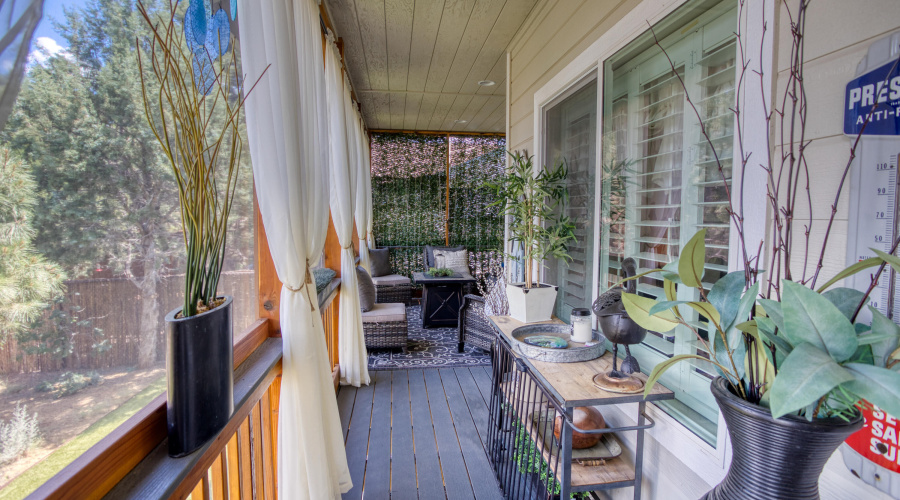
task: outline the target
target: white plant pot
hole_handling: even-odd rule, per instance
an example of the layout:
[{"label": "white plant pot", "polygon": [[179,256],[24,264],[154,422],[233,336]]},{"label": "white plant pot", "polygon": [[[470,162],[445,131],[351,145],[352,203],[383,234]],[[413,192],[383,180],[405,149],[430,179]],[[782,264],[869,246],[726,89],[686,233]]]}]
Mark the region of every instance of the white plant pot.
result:
[{"label": "white plant pot", "polygon": [[524,289],[524,283],[511,283],[506,286],[509,308],[509,313],[511,317],[524,323],[531,323],[545,321],[549,321],[552,317],[557,294],[557,286],[543,284],[539,287],[535,286],[530,289]]}]

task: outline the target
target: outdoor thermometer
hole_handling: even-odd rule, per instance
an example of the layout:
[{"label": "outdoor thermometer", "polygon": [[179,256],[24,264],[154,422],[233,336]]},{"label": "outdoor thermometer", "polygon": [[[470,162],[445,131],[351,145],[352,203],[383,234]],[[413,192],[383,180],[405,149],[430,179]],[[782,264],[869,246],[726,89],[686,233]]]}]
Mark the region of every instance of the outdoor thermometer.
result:
[{"label": "outdoor thermometer", "polygon": [[[900,154],[900,70],[895,63],[900,55],[900,31],[878,40],[869,47],[866,57],[859,63],[855,78],[848,83],[844,98],[844,132],[852,141],[863,132],[850,173],[849,219],[847,245],[847,265],[875,256],[872,247],[889,253],[893,242],[897,238],[900,219],[900,193],[897,158]],[[846,466],[864,481],[896,498],[900,498],[900,443],[897,436],[900,431],[900,415],[889,415],[876,408],[864,411],[865,427],[847,439],[841,450]],[[869,298],[869,304],[896,322],[900,322],[900,300],[894,299],[900,288],[900,277],[889,265]],[[871,273],[862,272],[846,280],[846,286],[866,291],[871,283]],[[859,320],[870,321],[871,313],[864,308]],[[886,353],[874,352],[876,358]]]}]

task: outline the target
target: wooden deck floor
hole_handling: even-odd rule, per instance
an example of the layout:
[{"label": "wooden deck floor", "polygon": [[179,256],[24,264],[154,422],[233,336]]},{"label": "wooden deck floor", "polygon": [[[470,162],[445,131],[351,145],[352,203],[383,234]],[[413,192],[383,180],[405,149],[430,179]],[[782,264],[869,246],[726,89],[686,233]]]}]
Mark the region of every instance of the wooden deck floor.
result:
[{"label": "wooden deck floor", "polygon": [[502,496],[484,449],[488,424],[488,406],[490,391],[490,367],[485,367],[414,370],[372,371],[372,385],[359,388],[342,387],[337,395],[350,470],[354,486],[351,491],[343,495],[344,499],[469,499],[498,499]]}]

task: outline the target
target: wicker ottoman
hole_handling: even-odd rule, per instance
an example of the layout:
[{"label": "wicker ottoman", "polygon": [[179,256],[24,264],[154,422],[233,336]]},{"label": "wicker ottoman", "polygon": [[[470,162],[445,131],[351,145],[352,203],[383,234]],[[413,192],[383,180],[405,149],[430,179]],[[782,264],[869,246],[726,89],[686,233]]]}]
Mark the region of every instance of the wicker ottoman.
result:
[{"label": "wicker ottoman", "polygon": [[402,303],[406,305],[410,305],[412,296],[412,286],[410,278],[395,274],[371,278],[376,288],[376,303],[386,304],[391,303]]},{"label": "wicker ottoman", "polygon": [[406,307],[403,303],[392,303],[384,304],[376,303],[371,311],[361,313],[362,319],[366,349],[395,348],[402,348],[403,352],[407,351],[408,330],[407,326]]}]

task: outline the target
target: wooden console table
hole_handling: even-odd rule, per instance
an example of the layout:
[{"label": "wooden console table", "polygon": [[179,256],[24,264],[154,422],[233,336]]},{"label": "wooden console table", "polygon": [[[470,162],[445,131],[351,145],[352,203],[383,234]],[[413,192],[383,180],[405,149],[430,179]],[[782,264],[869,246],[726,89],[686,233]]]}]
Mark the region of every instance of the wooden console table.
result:
[{"label": "wooden console table", "polygon": [[[673,392],[657,383],[645,401],[642,394],[616,394],[596,387],[592,382],[593,375],[611,370],[612,353],[608,352],[596,360],[573,363],[549,363],[522,357],[513,349],[512,330],[524,324],[506,316],[489,317],[499,334],[493,353],[493,384],[488,442],[489,455],[497,477],[507,498],[549,498],[558,494],[560,499],[568,499],[572,493],[602,490],[633,486],[635,500],[640,500],[644,439],[644,431],[656,424],[645,412],[646,402],[675,398]],[[572,463],[573,412],[575,407],[613,405],[638,402],[637,424],[632,426],[608,428],[586,433],[593,434],[637,432],[633,462],[621,456],[604,460],[595,465]],[[540,430],[536,412],[545,412],[549,415],[565,415],[566,421],[558,438],[553,437],[552,428]],[[523,444],[522,434],[527,432],[532,444]],[[647,377],[642,374],[635,374],[646,383]]]}]

